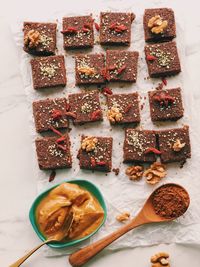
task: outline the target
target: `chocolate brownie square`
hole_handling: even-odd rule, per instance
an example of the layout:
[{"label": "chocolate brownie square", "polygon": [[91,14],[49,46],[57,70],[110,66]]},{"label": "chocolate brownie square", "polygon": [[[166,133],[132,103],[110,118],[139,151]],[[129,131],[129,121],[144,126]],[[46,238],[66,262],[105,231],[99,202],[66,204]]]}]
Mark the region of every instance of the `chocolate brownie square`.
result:
[{"label": "chocolate brownie square", "polygon": [[67,81],[66,76],[66,71],[65,67],[64,56],[59,55],[59,56],[40,57],[32,59],[31,62],[32,71],[33,85],[34,89],[40,89],[44,88],[61,86],[65,86]]},{"label": "chocolate brownie square", "polygon": [[177,49],[176,44],[176,43],[172,41],[173,42],[168,42],[156,44],[150,44],[145,46],[145,50],[146,60],[148,68],[149,76],[153,78],[160,77],[175,75],[181,72],[181,68]]},{"label": "chocolate brownie square", "polygon": [[176,37],[176,29],[174,13],[172,9],[170,8],[156,8],[152,9],[145,9],[143,20],[145,39],[146,42],[158,42],[169,41]]},{"label": "chocolate brownie square", "polygon": [[172,129],[168,130],[164,130],[160,131],[157,133],[158,137],[159,149],[161,153],[160,158],[161,156],[161,162],[163,163],[178,162],[185,162],[187,158],[191,158],[191,151],[189,133],[189,127],[185,125],[183,128]]},{"label": "chocolate brownie square", "polygon": [[101,12],[100,17],[100,44],[105,45],[125,45],[129,46],[131,41],[131,25],[134,19],[135,19],[135,15],[132,13],[125,13],[105,12]]},{"label": "chocolate brownie square", "polygon": [[66,113],[68,110],[66,98],[57,98],[53,99],[48,99],[36,101],[34,101],[32,105],[33,107],[33,114],[35,123],[36,131],[39,132],[44,132],[50,130],[52,126],[56,129],[67,128],[68,128],[68,119]]},{"label": "chocolate brownie square", "polygon": [[93,22],[93,18],[90,16],[79,16],[77,17],[64,17],[63,20],[63,30],[60,32],[63,33],[64,45],[64,49],[86,48],[89,48],[94,46],[94,37]]},{"label": "chocolate brownie square", "polygon": [[82,54],[75,56],[75,65],[76,79],[76,83],[77,85],[84,84],[100,84],[105,82],[105,79],[102,72],[105,68],[105,58],[103,54],[96,54],[80,55]]},{"label": "chocolate brownie square", "polygon": [[107,101],[108,109],[107,116],[111,124],[115,124],[134,123],[139,123],[140,121],[140,114],[139,103],[138,94],[136,91],[135,93],[123,94],[117,94],[107,95]]},{"label": "chocolate brownie square", "polygon": [[55,54],[56,46],[56,34],[57,24],[55,23],[49,23],[29,22],[24,22],[23,26],[24,38],[24,51],[31,54],[36,55],[44,56],[51,55]]},{"label": "chocolate brownie square", "polygon": [[156,136],[154,132],[149,130],[139,130],[129,128],[125,130],[125,137],[123,151],[124,149],[124,161],[125,163],[132,162],[138,162],[143,163],[148,162],[152,162],[156,161],[156,154],[158,154],[153,151],[158,152],[157,148],[156,147]]},{"label": "chocolate brownie square", "polygon": [[106,62],[107,80],[114,81],[115,81],[136,82],[137,76],[137,71],[138,59],[139,53],[134,51],[113,50],[107,50],[106,55]]},{"label": "chocolate brownie square", "polygon": [[102,110],[100,104],[99,97],[99,93],[95,91],[90,91],[90,92],[74,94],[70,94],[69,97],[70,112],[73,112],[75,115],[74,121],[73,119],[74,124],[83,124],[89,122],[103,121],[103,117]]},{"label": "chocolate brownie square", "polygon": [[39,168],[45,170],[50,169],[67,168],[71,168],[72,164],[72,160],[70,152],[70,142],[68,134],[64,135],[65,139],[61,141],[59,140],[62,138],[56,137],[48,137],[40,138],[36,139],[35,143],[36,147],[36,151],[38,160]]},{"label": "chocolate brownie square", "polygon": [[183,117],[184,111],[183,105],[182,103],[181,88],[176,88],[172,89],[164,90],[159,90],[149,91],[148,94],[149,98],[150,112],[152,121],[167,121],[165,120],[175,121]]},{"label": "chocolate brownie square", "polygon": [[95,170],[100,171],[105,171],[110,172],[112,168],[112,145],[113,141],[112,137],[103,137],[85,136],[83,135],[81,139],[81,147],[78,154],[79,164],[81,169]]}]

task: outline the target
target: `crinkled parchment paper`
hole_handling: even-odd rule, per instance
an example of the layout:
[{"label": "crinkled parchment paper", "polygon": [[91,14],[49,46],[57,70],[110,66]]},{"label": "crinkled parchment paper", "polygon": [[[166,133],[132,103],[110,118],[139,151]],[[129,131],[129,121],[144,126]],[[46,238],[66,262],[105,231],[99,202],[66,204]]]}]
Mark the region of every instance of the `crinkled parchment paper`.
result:
[{"label": "crinkled parchment paper", "polygon": [[[58,54],[65,54],[68,82],[66,88],[62,89],[50,89],[38,91],[34,90],[32,86],[31,70],[29,62],[32,57],[25,53],[22,48],[23,39],[22,28],[23,18],[12,26],[13,35],[19,51],[20,63],[20,68],[23,79],[29,105],[30,124],[33,143],[33,151],[35,159],[35,172],[39,192],[49,187],[62,181],[77,179],[86,179],[96,184],[101,190],[107,202],[108,214],[107,220],[105,224],[98,233],[89,240],[80,244],[75,248],[68,248],[64,250],[54,250],[47,247],[44,249],[47,256],[53,256],[66,254],[70,253],[76,249],[101,238],[121,226],[115,219],[116,215],[124,211],[129,211],[132,217],[136,215],[146,199],[155,187],[146,184],[145,180],[134,182],[129,180],[125,173],[126,165],[122,163],[122,150],[124,135],[124,130],[120,127],[110,127],[106,115],[105,98],[101,95],[101,102],[104,109],[104,122],[81,126],[72,127],[70,134],[72,144],[73,164],[73,168],[68,170],[58,170],[55,180],[51,183],[48,182],[50,172],[40,171],[38,168],[35,152],[34,140],[39,135],[35,132],[32,114],[32,101],[40,99],[44,99],[48,97],[61,97],[66,96],[70,93],[80,92],[80,88],[75,86],[74,63],[74,55],[81,51],[64,52],[62,46],[62,34],[58,33],[57,48],[58,46]],[[185,65],[184,32],[184,24],[180,15],[176,12],[177,32],[177,37],[176,39],[182,67],[182,73],[176,76],[167,79],[168,83],[167,88],[174,88],[181,85],[185,110],[185,116],[177,122],[167,123],[161,123],[158,125],[153,125],[150,118],[148,99],[144,99],[148,91],[156,87],[160,81],[159,79],[145,79],[148,75],[143,49],[145,44],[143,35],[142,16],[145,8],[150,7],[165,7],[164,1],[156,1],[150,5],[145,3],[148,1],[135,1],[131,4],[132,1],[95,1],[93,8],[86,5],[85,9],[82,5],[74,7],[73,2],[66,12],[60,12],[44,18],[31,17],[30,20],[37,21],[58,21],[58,31],[60,31],[62,26],[61,24],[63,16],[72,15],[88,14],[92,13],[97,22],[99,21],[98,15],[100,11],[122,11],[135,12],[136,18],[132,25],[132,40],[131,47],[127,49],[139,51],[138,78],[136,84],[111,84],[114,93],[121,92],[129,92],[138,91],[142,97],[141,102],[144,107],[141,113],[141,122],[140,126],[144,129],[161,129],[173,127],[180,127],[184,124],[189,124],[192,146],[192,159],[188,160],[182,169],[179,168],[179,164],[171,164],[167,165],[167,177],[162,180],[160,184],[168,182],[173,182],[178,183],[186,187],[190,194],[191,198],[191,205],[186,215],[176,221],[164,224],[158,224],[141,227],[132,231],[112,244],[108,249],[119,249],[127,247],[144,246],[162,243],[193,243],[200,244],[200,199],[199,195],[200,181],[198,170],[199,158],[198,139],[195,133],[195,114],[193,109],[191,87]],[[102,136],[112,136],[114,141],[113,154],[113,168],[121,168],[118,177],[112,172],[108,174],[80,170],[76,156],[80,143],[80,138],[81,134],[97,135]],[[106,52],[98,43],[89,53],[98,52]],[[96,87],[89,86],[88,91]],[[71,12],[76,9],[76,13]]]}]

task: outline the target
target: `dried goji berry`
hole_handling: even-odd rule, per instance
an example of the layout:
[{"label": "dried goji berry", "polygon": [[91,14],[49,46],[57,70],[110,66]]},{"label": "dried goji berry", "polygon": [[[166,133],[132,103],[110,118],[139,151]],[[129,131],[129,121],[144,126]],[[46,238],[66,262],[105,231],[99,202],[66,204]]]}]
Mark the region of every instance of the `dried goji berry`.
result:
[{"label": "dried goji berry", "polygon": [[124,64],[123,66],[118,69],[118,74],[120,74],[126,69],[126,65]]},{"label": "dried goji berry", "polygon": [[167,85],[167,81],[164,77],[162,80],[162,81],[165,86]]},{"label": "dried goji berry", "polygon": [[98,32],[100,29],[100,28],[99,24],[95,22],[94,24],[95,26],[95,28]]},{"label": "dried goji berry", "polygon": [[71,112],[69,112],[69,111],[65,113],[65,115],[74,119],[76,119],[77,115],[75,113]]},{"label": "dried goji berry", "polygon": [[156,60],[156,57],[152,55],[147,55],[146,58],[148,61],[152,61]]},{"label": "dried goji berry", "polygon": [[101,166],[105,166],[106,164],[106,162],[104,161],[100,161],[96,162],[96,165]]},{"label": "dried goji berry", "polygon": [[132,107],[132,106],[133,105],[129,104],[125,107],[124,112],[127,113],[128,113]]},{"label": "dried goji berry", "polygon": [[102,90],[102,93],[105,95],[112,95],[113,94],[112,90],[108,87],[104,87]]},{"label": "dried goji berry", "polygon": [[90,116],[90,117],[92,121],[96,121],[96,120],[101,118],[102,113],[101,110],[97,110],[93,112],[92,112]]},{"label": "dried goji berry", "polygon": [[69,27],[65,30],[62,30],[61,33],[64,34],[73,33],[77,33],[78,32],[77,28],[73,27]]},{"label": "dried goji berry", "polygon": [[64,136],[62,136],[56,140],[56,143],[60,143],[66,140],[66,137]]},{"label": "dried goji berry", "polygon": [[146,154],[153,153],[159,155],[162,153],[157,149],[152,147],[149,148],[148,147],[144,153]]},{"label": "dried goji berry", "polygon": [[112,71],[116,69],[116,66],[115,65],[111,65],[107,67],[107,70]]},{"label": "dried goji berry", "polygon": [[96,166],[96,162],[95,158],[91,157],[90,160],[91,166],[94,167]]},{"label": "dried goji berry", "polygon": [[60,136],[63,136],[61,132],[56,129],[52,126],[48,127],[56,134]]},{"label": "dried goji berry", "polygon": [[127,27],[124,25],[118,25],[116,26],[115,26],[114,30],[119,33],[127,30]]},{"label": "dried goji berry", "polygon": [[69,111],[70,109],[70,104],[68,103],[66,103],[66,111]]},{"label": "dried goji berry", "polygon": [[49,177],[49,182],[51,182],[55,179],[56,173],[56,171],[54,170],[52,170]]},{"label": "dried goji berry", "polygon": [[66,146],[60,145],[62,144],[57,144],[57,147],[64,151],[68,150],[67,149]]},{"label": "dried goji berry", "polygon": [[54,109],[53,111],[52,109],[52,114],[51,115],[53,119],[60,119],[62,116],[62,112],[63,111],[59,110]]}]

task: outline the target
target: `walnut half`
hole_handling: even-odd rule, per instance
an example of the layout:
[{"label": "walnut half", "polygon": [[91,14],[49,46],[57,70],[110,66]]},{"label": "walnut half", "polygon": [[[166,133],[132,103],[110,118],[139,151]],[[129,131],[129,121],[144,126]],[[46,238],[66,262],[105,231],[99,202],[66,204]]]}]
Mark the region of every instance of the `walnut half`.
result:
[{"label": "walnut half", "polygon": [[25,35],[24,40],[25,47],[26,46],[30,48],[35,48],[39,45],[41,36],[39,32],[35,30],[31,30]]},{"label": "walnut half", "polygon": [[96,147],[97,142],[98,142],[97,138],[93,137],[87,137],[83,139],[81,144],[81,148],[87,152],[93,151]]},{"label": "walnut half", "polygon": [[140,180],[142,178],[143,174],[143,166],[139,166],[139,165],[137,166],[131,166],[126,169],[126,172],[125,172],[128,177],[129,175],[129,179],[134,181],[136,180]]},{"label": "walnut half", "polygon": [[153,185],[159,182],[160,180],[166,176],[166,169],[165,165],[164,165],[159,162],[155,162],[149,167],[151,168],[147,169],[144,173],[145,178],[146,176],[146,182],[149,184]]},{"label": "walnut half", "polygon": [[148,26],[151,30],[152,33],[158,34],[163,32],[164,30],[168,25],[168,21],[167,20],[163,20],[161,16],[159,15],[155,15],[154,17],[150,18],[148,22]]},{"label": "walnut half", "polygon": [[156,254],[151,257],[151,262],[152,264],[153,262],[152,267],[170,267],[169,260],[169,254],[165,252],[160,252]]},{"label": "walnut half", "polygon": [[186,143],[181,143],[180,139],[177,139],[173,145],[172,147],[175,152],[180,152],[178,151],[182,150],[183,147],[185,147]]},{"label": "walnut half", "polygon": [[119,122],[121,121],[123,117],[121,112],[120,111],[118,107],[112,106],[114,107],[110,107],[112,108],[108,110],[107,115],[107,116],[110,121],[110,122],[114,123]]},{"label": "walnut half", "polygon": [[129,219],[130,217],[130,213],[129,212],[125,212],[121,214],[116,217],[116,220],[120,222],[123,222]]}]

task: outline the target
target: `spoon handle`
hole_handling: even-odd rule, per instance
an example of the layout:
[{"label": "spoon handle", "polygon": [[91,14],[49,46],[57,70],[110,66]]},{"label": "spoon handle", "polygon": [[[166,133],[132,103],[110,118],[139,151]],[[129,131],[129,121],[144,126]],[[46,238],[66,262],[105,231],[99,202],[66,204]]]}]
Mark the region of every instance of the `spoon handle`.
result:
[{"label": "spoon handle", "polygon": [[87,262],[93,257],[101,251],[110,244],[123,235],[134,228],[142,224],[142,223],[135,218],[129,223],[123,226],[114,232],[103,238],[97,241],[92,244],[85,247],[74,253],[69,256],[69,261],[72,266],[77,267],[81,266]]},{"label": "spoon handle", "polygon": [[52,242],[52,240],[47,240],[45,241],[30,251],[25,255],[21,258],[11,265],[8,267],[17,267],[19,266],[28,258],[36,251],[41,247],[46,244],[50,242]]}]

